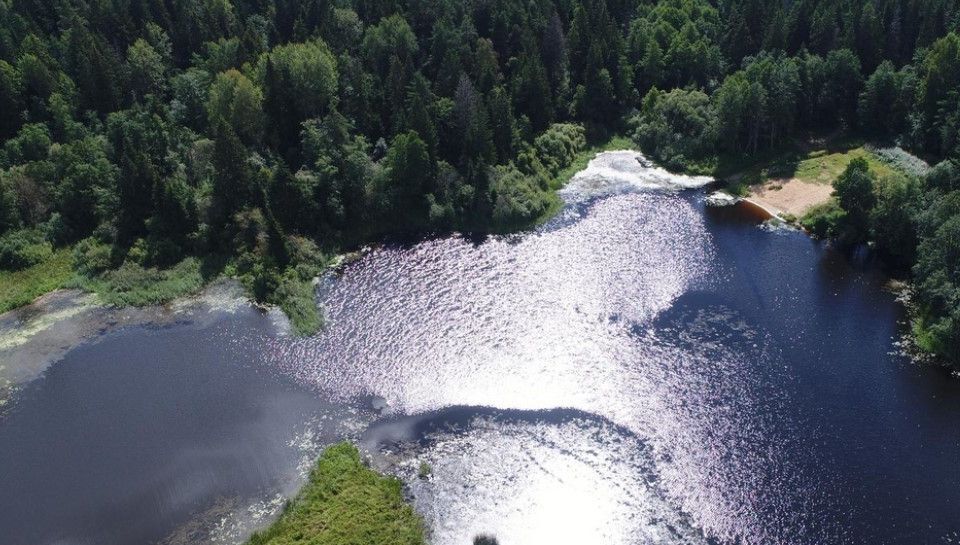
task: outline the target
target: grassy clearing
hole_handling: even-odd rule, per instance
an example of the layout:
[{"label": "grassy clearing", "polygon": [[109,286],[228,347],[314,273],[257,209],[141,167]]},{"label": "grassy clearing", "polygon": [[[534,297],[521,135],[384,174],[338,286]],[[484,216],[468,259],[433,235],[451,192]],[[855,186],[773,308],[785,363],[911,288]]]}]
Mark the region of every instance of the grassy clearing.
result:
[{"label": "grassy clearing", "polygon": [[852,141],[844,141],[826,145],[813,150],[792,150],[772,156],[760,157],[751,164],[740,164],[728,163],[723,173],[717,173],[718,177],[734,178],[746,185],[755,185],[774,179],[797,179],[804,182],[827,185],[831,185],[855,158],[865,158],[872,169],[879,177],[895,174],[897,170],[889,163],[865,147],[862,142]]},{"label": "grassy clearing", "polygon": [[319,459],[306,484],[295,499],[286,506],[279,519],[268,528],[253,535],[247,545],[288,545],[306,543],[313,545],[423,545],[425,541],[422,520],[404,500],[401,483],[397,479],[380,475],[364,465],[356,447],[348,443],[341,443],[328,448]]},{"label": "grassy clearing", "polygon": [[0,314],[31,303],[39,296],[63,287],[69,282],[73,275],[72,264],[72,251],[69,247],[54,251],[49,258],[40,263],[19,271],[6,271],[0,270]]},{"label": "grassy clearing", "polygon": [[830,152],[826,150],[811,152],[808,157],[798,163],[792,177],[808,182],[828,185],[833,183],[854,159],[861,158],[866,159],[871,169],[880,177],[895,174],[894,170],[877,156],[861,146],[844,151]]},{"label": "grassy clearing", "polygon": [[[726,191],[742,197],[752,196],[757,187],[770,182],[798,180],[803,183],[830,186],[855,158],[864,158],[874,173],[880,178],[904,172],[895,163],[877,154],[872,147],[854,139],[836,139],[816,146],[797,144],[787,149],[766,152],[753,156],[731,156],[715,158],[709,164],[713,166],[712,176],[726,181]],[[779,189],[775,183],[772,189]]]},{"label": "grassy clearing", "polygon": [[168,269],[146,268],[131,262],[126,262],[118,268],[107,271],[92,277],[79,275],[69,286],[97,294],[104,303],[115,306],[145,306],[166,304],[177,298],[197,293],[211,280],[217,277],[221,269],[215,259],[203,260],[191,257]]}]

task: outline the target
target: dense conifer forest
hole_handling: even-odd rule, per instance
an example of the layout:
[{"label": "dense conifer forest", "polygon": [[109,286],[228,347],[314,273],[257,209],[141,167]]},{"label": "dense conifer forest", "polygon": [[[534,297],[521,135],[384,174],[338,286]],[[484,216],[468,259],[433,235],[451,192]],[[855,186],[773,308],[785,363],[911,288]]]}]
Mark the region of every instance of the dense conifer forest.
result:
[{"label": "dense conifer forest", "polygon": [[388,237],[452,231],[495,232],[521,228],[544,218],[557,207],[556,177],[590,145],[628,133],[645,152],[672,169],[716,172],[722,164],[776,151],[799,139],[840,133],[900,146],[936,165],[929,174],[879,178],[858,160],[838,179],[836,203],[809,222],[821,234],[850,245],[870,242],[893,269],[914,278],[917,338],[921,346],[951,361],[960,362],[960,17],[958,0],[531,0],[0,0],[0,269],[20,272],[48,262],[69,270],[74,284],[101,292],[109,303],[151,303],[194,288],[223,271],[240,278],[258,300],[280,304],[304,332],[319,326],[309,281],[339,252]]}]

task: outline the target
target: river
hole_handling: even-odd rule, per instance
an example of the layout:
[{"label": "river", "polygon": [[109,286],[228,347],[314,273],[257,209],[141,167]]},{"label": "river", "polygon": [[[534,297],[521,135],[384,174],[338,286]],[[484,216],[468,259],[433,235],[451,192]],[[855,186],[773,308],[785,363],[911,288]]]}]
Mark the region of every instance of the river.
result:
[{"label": "river", "polygon": [[[99,308],[76,294],[60,294],[0,320],[0,385],[9,384],[0,417],[0,534],[8,545],[235,543],[266,522],[303,481],[309,463],[325,445],[345,437],[360,443],[378,469],[402,477],[435,545],[467,545],[477,533],[495,534],[502,544],[871,544],[960,543],[960,379],[899,354],[904,314],[886,278],[869,258],[842,254],[796,231],[767,227],[744,207],[709,208],[701,179],[674,177],[623,152],[601,155],[562,192],[568,204],[558,218],[530,233],[479,240],[453,236],[374,249],[321,282],[317,295],[330,323],[312,339],[291,338],[281,317],[248,307],[229,284],[214,286],[202,297],[168,309],[116,310]],[[430,477],[419,476],[421,463],[430,465]]]}]

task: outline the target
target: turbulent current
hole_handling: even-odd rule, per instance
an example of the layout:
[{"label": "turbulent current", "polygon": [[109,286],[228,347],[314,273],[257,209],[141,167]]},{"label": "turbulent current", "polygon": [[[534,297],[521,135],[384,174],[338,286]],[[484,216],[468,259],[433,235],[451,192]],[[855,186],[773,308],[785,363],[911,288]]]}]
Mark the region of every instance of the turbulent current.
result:
[{"label": "turbulent current", "polygon": [[956,380],[935,369],[920,367],[898,354],[902,310],[869,260],[852,260],[796,232],[764,230],[744,208],[710,209],[704,205],[706,179],[671,175],[632,151],[601,154],[562,191],[567,205],[558,218],[531,233],[477,240],[454,236],[370,250],[359,260],[322,279],[317,292],[329,326],[314,338],[287,337],[275,316],[265,316],[223,294],[160,312],[163,319],[72,302],[55,304],[56,321],[26,311],[0,320],[0,385],[12,393],[0,417],[0,523],[6,543],[228,543],[240,540],[291,495],[320,447],[345,436],[361,443],[376,467],[404,479],[414,505],[426,520],[433,545],[468,545],[477,533],[496,535],[502,545],[703,543],[862,544],[960,543],[960,389]]}]

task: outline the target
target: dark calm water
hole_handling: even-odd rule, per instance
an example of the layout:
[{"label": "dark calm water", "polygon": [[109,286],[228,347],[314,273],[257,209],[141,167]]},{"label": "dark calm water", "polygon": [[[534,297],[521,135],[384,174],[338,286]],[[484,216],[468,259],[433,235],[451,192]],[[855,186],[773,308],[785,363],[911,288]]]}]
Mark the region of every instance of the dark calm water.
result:
[{"label": "dark calm water", "polygon": [[[468,544],[476,533],[496,534],[504,545],[609,543],[960,544],[960,381],[895,354],[903,312],[871,263],[841,255],[797,232],[764,229],[742,209],[706,209],[703,191],[650,191],[663,181],[610,161],[572,187],[564,216],[534,233],[475,242],[455,237],[375,250],[320,287],[331,325],[316,338],[295,340],[279,334],[270,320],[250,310],[162,327],[128,327],[68,352],[41,377],[25,386],[0,420],[0,543],[12,544],[228,542],[246,534],[230,527],[270,512],[277,494],[291,494],[318,447],[349,436],[369,450],[375,466],[403,477],[436,545]],[[432,468],[429,479],[417,476],[423,461]]]}]

